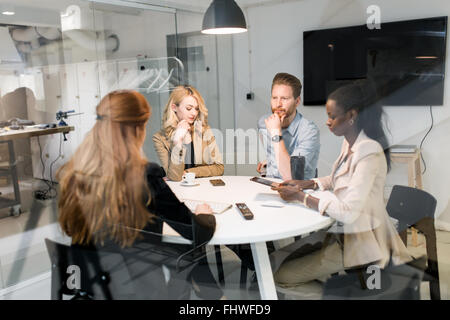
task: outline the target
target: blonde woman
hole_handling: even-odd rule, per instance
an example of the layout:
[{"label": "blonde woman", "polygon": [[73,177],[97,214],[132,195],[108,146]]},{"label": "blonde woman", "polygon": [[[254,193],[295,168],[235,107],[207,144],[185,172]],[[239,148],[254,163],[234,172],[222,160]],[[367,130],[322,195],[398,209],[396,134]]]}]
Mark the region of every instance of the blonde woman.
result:
[{"label": "blonde woman", "polygon": [[185,171],[196,173],[196,177],[206,177],[223,175],[224,169],[221,153],[218,148],[212,131],[207,122],[208,112],[203,99],[199,92],[193,86],[178,86],[173,91],[166,106],[163,117],[163,127],[161,131],[156,133],[153,137],[154,146],[158,155],[163,168],[169,180],[180,181]]},{"label": "blonde woman", "polygon": [[[194,213],[179,201],[163,179],[163,171],[159,165],[147,161],[142,152],[142,148],[146,133],[146,124],[151,114],[151,108],[143,95],[135,91],[121,90],[109,93],[100,102],[96,109],[97,115],[97,122],[78,148],[71,159],[58,171],[58,178],[60,183],[59,222],[64,233],[72,238],[72,244],[97,248],[105,246],[119,246],[136,256],[143,241],[161,243],[161,237],[143,237],[147,231],[161,234],[164,222],[168,223],[184,237],[192,240],[197,245],[210,240],[215,230],[215,218],[210,207],[206,204],[199,204]],[[148,288],[123,296],[115,296],[115,298],[138,299],[185,299],[190,297],[185,291],[176,286],[176,282],[185,283],[184,279],[176,279],[179,275],[175,272],[171,273],[171,280],[167,283],[168,291],[162,286],[155,289],[155,284],[141,272],[129,267],[130,274],[142,288]],[[218,287],[208,267],[203,268],[199,265],[189,275],[197,294],[207,299],[217,299],[222,297],[222,291]],[[199,291],[197,285],[208,283],[208,290]]]}]

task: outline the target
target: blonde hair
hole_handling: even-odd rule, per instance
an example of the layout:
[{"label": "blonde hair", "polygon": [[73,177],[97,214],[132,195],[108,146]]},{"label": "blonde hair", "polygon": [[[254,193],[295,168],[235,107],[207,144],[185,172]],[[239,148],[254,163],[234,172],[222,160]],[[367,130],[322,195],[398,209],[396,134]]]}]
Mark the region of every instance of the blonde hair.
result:
[{"label": "blonde hair", "polygon": [[152,216],[145,207],[144,199],[150,200],[151,196],[145,178],[145,171],[148,161],[142,153],[142,147],[145,137],[145,126],[151,114],[151,108],[143,95],[135,91],[123,90],[112,92],[105,96],[96,108],[98,121],[87,135],[70,160],[58,171],[57,176],[60,182],[59,221],[63,231],[72,238],[72,242],[78,244],[103,243],[105,239],[111,239],[123,246],[130,246],[136,239],[141,229],[150,222]]},{"label": "blonde hair", "polygon": [[172,104],[179,105],[185,97],[190,96],[194,97],[198,103],[199,109],[199,113],[196,119],[201,121],[203,128],[206,128],[208,124],[207,121],[208,115],[208,111],[206,107],[203,99],[199,92],[193,87],[185,85],[186,86],[177,86],[172,92],[166,105],[163,116],[162,125],[164,133],[170,139],[172,135],[177,126],[179,121],[176,114],[172,108]]}]

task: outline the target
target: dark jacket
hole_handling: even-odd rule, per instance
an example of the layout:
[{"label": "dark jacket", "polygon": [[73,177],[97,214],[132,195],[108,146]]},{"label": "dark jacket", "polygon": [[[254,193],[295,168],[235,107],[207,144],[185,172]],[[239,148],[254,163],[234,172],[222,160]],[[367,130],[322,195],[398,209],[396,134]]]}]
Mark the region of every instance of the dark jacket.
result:
[{"label": "dark jacket", "polygon": [[158,233],[162,233],[162,223],[165,222],[184,237],[188,239],[193,240],[195,245],[201,244],[211,239],[214,233],[216,224],[215,217],[209,214],[203,214],[195,215],[182,203],[178,199],[164,180],[165,173],[162,167],[154,163],[149,163],[146,170],[146,176],[152,199],[147,209],[160,219],[155,219],[155,223],[151,223],[144,229],[146,230]]},{"label": "dark jacket", "polygon": [[[178,199],[163,179],[165,172],[158,164],[148,163],[146,170],[146,178],[151,194],[151,201],[147,209],[156,216],[140,233],[134,244],[130,247],[122,248],[110,238],[102,244],[92,244],[87,246],[71,245],[75,252],[81,250],[82,254],[75,253],[76,260],[70,263],[80,266],[82,271],[81,288],[95,299],[189,299],[191,287],[191,278],[195,278],[197,283],[205,282],[214,284],[215,282],[207,264],[203,267],[196,264],[184,263],[186,267],[177,272],[178,256],[191,249],[192,245],[167,244],[161,243],[162,228],[164,221],[184,237],[193,240],[194,246],[210,240],[214,233],[216,222],[214,216],[203,214],[195,215],[182,203]],[[216,290],[207,297],[216,300],[223,294],[216,285]],[[168,280],[163,271],[164,267],[171,271]],[[144,199],[146,204],[148,199]]]}]

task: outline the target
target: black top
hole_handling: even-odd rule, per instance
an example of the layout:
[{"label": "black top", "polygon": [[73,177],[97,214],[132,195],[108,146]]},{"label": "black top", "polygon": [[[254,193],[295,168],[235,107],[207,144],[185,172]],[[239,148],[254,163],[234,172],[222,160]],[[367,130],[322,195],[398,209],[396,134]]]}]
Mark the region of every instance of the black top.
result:
[{"label": "black top", "polygon": [[187,149],[185,161],[185,170],[191,168],[195,167],[194,162],[195,162],[194,153],[194,147],[193,142],[190,142],[188,147]]},{"label": "black top", "polygon": [[[210,240],[214,233],[216,221],[214,216],[209,214],[194,215],[184,204],[180,202],[163,179],[165,172],[160,166],[154,163],[148,163],[146,170],[146,178],[152,199],[147,208],[156,216],[142,231],[132,246],[123,248],[111,239],[106,239],[100,244],[93,244],[85,246],[71,245],[75,249],[87,250],[89,254],[80,255],[75,252],[73,257],[77,258],[76,262],[84,271],[81,282],[81,289],[97,299],[189,299],[191,291],[189,286],[191,277],[198,283],[210,283],[215,286],[214,294],[209,291],[205,293],[210,299],[218,299],[223,294],[217,286],[207,264],[201,265],[188,261],[178,263],[179,256],[193,247],[185,244],[165,244],[161,247],[161,238],[163,222],[167,223],[185,238],[193,240],[195,246],[202,244]],[[171,270],[169,282],[165,280],[162,264]],[[179,265],[184,268],[179,271],[175,268]],[[62,268],[61,274],[66,274],[66,268]],[[67,260],[72,257],[62,257]],[[149,200],[144,197],[145,203]]]},{"label": "black top", "polygon": [[162,233],[162,223],[165,222],[184,237],[188,239],[193,240],[195,245],[203,243],[211,239],[214,233],[216,224],[215,217],[210,214],[203,214],[195,215],[181,202],[178,199],[164,180],[165,173],[164,169],[157,164],[153,163],[148,163],[146,170],[146,179],[151,193],[152,199],[147,209],[157,217],[153,223],[149,223],[144,229],[145,230],[158,233]]}]

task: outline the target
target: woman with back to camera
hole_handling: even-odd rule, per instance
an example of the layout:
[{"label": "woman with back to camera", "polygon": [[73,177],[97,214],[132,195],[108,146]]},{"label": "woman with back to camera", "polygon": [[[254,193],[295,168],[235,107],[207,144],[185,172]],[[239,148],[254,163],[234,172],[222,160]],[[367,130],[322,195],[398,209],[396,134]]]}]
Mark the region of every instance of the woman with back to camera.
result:
[{"label": "woman with back to camera", "polygon": [[[333,134],[344,137],[340,154],[332,168],[331,175],[310,180],[292,180],[284,182],[276,189],[284,200],[298,200],[308,207],[318,211],[323,215],[327,215],[343,224],[343,234],[337,236],[335,242],[325,243],[322,249],[305,256],[285,261],[274,276],[279,286],[290,287],[328,276],[339,271],[374,264],[384,268],[392,258],[393,264],[400,264],[411,260],[409,253],[401,240],[386,211],[384,199],[384,189],[386,177],[390,164],[388,142],[383,129],[381,105],[377,102],[367,82],[359,81],[340,88],[329,95],[326,105],[326,111],[328,115],[327,125]],[[324,192],[317,198],[302,191],[306,189],[319,189]]]},{"label": "woman with back to camera", "polygon": [[[143,95],[135,91],[119,90],[107,94],[100,102],[96,109],[97,121],[69,161],[59,170],[58,177],[60,182],[59,221],[63,231],[72,238],[72,244],[86,246],[100,246],[112,242],[123,247],[132,247],[141,240],[140,230],[161,234],[163,222],[168,223],[184,237],[193,240],[196,245],[209,241],[215,232],[215,219],[209,206],[205,204],[198,205],[194,214],[178,200],[163,179],[164,173],[161,167],[153,163],[149,163],[143,154],[142,148],[146,134],[146,124],[151,114],[151,108]],[[193,285],[197,282],[215,282],[208,268],[199,273],[192,272]],[[154,288],[150,288],[138,298],[154,299],[163,298]],[[221,289],[207,291],[209,300],[222,297]],[[172,221],[185,224],[188,228],[182,228]],[[158,237],[155,241],[160,242],[162,238]]]},{"label": "woman with back to camera", "polygon": [[224,168],[221,154],[217,146],[214,135],[208,124],[208,111],[201,95],[193,86],[177,86],[171,94],[163,114],[163,127],[161,131],[154,134],[153,139],[154,145],[162,166],[167,174],[167,178],[174,181],[180,181],[185,171],[196,173],[196,177],[206,177],[223,175]]}]

